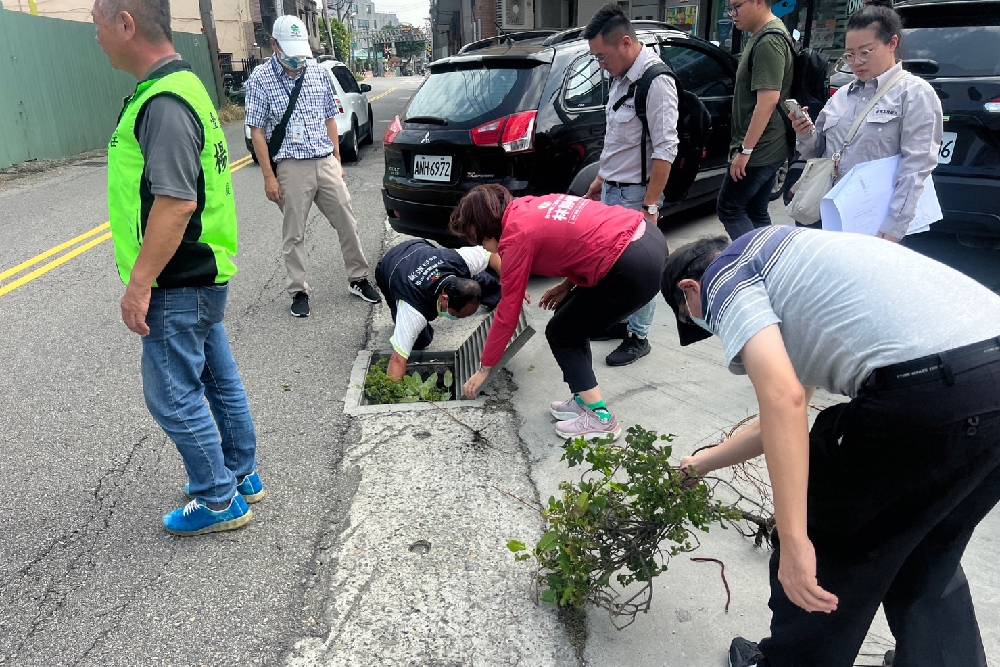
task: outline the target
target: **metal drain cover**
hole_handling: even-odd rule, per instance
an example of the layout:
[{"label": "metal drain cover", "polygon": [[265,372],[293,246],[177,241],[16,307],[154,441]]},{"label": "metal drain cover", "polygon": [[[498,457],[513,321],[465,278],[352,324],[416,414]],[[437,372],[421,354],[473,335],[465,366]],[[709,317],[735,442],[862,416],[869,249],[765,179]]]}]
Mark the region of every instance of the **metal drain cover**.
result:
[{"label": "metal drain cover", "polygon": [[[484,319],[468,338],[461,345],[456,352],[455,359],[455,381],[460,396],[461,388],[470,377],[477,372],[481,364],[482,355],[488,333],[495,316],[495,312]],[[514,356],[535,333],[527,318],[526,313],[522,310],[513,336],[498,366],[503,366]]]}]

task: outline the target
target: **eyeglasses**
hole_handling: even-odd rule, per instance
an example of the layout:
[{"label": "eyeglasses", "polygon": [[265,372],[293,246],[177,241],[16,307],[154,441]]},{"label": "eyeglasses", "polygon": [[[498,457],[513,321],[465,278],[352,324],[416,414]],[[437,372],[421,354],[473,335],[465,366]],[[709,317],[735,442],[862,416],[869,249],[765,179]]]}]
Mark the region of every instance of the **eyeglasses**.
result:
[{"label": "eyeglasses", "polygon": [[845,51],[840,60],[847,65],[852,66],[865,64],[876,49],[873,47],[869,47],[856,52]]},{"label": "eyeglasses", "polygon": [[750,0],[746,0],[737,4],[731,4],[726,10],[727,15],[732,18],[736,17],[739,12],[740,8],[746,4]]}]

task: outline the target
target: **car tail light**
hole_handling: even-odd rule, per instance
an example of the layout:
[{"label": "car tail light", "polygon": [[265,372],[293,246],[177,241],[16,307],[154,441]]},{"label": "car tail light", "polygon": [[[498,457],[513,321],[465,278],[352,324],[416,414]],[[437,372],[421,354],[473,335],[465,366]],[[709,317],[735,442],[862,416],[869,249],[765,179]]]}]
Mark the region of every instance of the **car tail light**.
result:
[{"label": "car tail light", "polygon": [[527,111],[510,116],[504,128],[501,144],[506,152],[520,152],[532,149],[534,129],[537,111]]},{"label": "car tail light", "polygon": [[403,130],[399,116],[397,114],[389,126],[384,137],[384,144],[391,144],[402,131]]},{"label": "car tail light", "polygon": [[984,107],[987,112],[994,113],[1000,113],[1000,97],[997,97],[989,101],[984,104]]},{"label": "car tail light", "polygon": [[339,97],[335,97],[334,100],[339,113],[343,114],[345,110],[343,105]]},{"label": "car tail light", "polygon": [[473,143],[478,146],[498,146],[503,135],[504,129],[509,117],[505,116],[472,129],[470,132]]},{"label": "car tail light", "polygon": [[470,132],[473,143],[478,146],[499,146],[509,153],[526,151],[532,148],[535,123],[538,111],[527,111],[499,118],[474,128]]}]

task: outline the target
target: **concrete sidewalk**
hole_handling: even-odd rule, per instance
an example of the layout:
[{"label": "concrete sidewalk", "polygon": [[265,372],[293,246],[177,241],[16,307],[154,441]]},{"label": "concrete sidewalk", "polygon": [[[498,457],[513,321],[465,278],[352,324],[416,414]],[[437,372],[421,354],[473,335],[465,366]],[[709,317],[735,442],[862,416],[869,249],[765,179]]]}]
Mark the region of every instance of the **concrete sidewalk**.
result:
[{"label": "concrete sidewalk", "polygon": [[[715,529],[701,538],[702,547],[691,555],[718,558],[724,562],[733,600],[728,614],[723,612],[726,596],[716,564],[689,562],[687,555],[677,557],[655,583],[652,610],[623,631],[617,631],[602,610],[589,610],[585,662],[591,665],[695,667],[724,665],[730,640],[738,634],[756,640],[768,634],[768,551],[755,549],[751,541],[730,530]],[[652,353],[629,367],[609,368],[603,360],[619,341],[593,343],[594,367],[607,402],[625,426],[637,424],[657,432],[677,434],[673,449],[678,459],[703,445],[718,441],[722,432],[758,410],[753,388],[748,379],[730,374],[723,364],[723,350],[716,337],[683,349],[678,344],[672,312],[661,298],[650,337]],[[563,450],[547,408],[549,401],[568,396],[561,374],[541,334],[527,345],[509,366],[518,386],[513,403],[521,424],[519,433],[531,457],[531,471],[541,499],[557,494],[559,481],[579,479],[560,459]],[[1000,661],[1000,567],[995,558],[1000,541],[1000,512],[994,511],[979,528],[963,561],[973,590],[987,655]],[[667,229],[668,246],[672,249],[706,235],[725,233],[715,216],[705,216]],[[881,665],[882,656],[894,643],[880,611],[856,665]],[[535,328],[541,332],[550,314],[532,305],[530,310]],[[843,398],[818,393],[811,404],[820,409]],[[533,303],[553,281],[533,281],[531,289]],[[784,221],[781,209],[771,211],[777,221]]]},{"label": "concrete sidewalk", "polygon": [[[590,609],[584,615],[558,614],[551,606],[534,604],[530,563],[516,563],[504,545],[512,537],[533,544],[544,531],[540,514],[527,506],[557,493],[558,482],[580,477],[560,460],[563,451],[547,409],[548,402],[568,395],[542,333],[549,314],[533,305],[527,307],[537,334],[487,387],[485,404],[419,412],[393,411],[356,417],[340,473],[357,481],[357,489],[340,533],[323,547],[315,596],[326,600],[319,626],[331,628],[328,634],[302,639],[287,660],[292,665],[432,664],[437,665],[556,665],[712,667],[725,665],[730,638],[739,634],[756,640],[767,634],[769,620],[767,570],[769,554],[733,530],[715,529],[701,537],[702,548],[690,555],[722,559],[733,598],[729,613],[724,612],[726,596],[717,566],[678,556],[655,582],[652,610],[623,631],[617,631],[602,610]],[[594,343],[595,368],[610,405],[624,423],[677,435],[674,445],[678,459],[758,410],[749,380],[731,375],[722,364],[722,348],[715,339],[681,350],[669,309],[661,302],[651,337],[653,353],[629,367],[611,369],[602,360],[617,342]],[[1000,543],[1000,515],[993,513],[979,529],[965,560],[989,657],[1000,660],[1000,568],[994,556]],[[668,231],[670,247],[723,230],[713,215],[690,216]],[[479,324],[479,317],[457,322],[436,321],[433,349],[453,349]],[[893,641],[880,614],[857,665],[878,665]],[[368,349],[387,350],[392,324],[386,307],[375,309]],[[530,289],[534,302],[553,281],[533,280]],[[819,395],[812,401],[819,409],[842,398]],[[387,230],[387,247],[403,239]]]}]

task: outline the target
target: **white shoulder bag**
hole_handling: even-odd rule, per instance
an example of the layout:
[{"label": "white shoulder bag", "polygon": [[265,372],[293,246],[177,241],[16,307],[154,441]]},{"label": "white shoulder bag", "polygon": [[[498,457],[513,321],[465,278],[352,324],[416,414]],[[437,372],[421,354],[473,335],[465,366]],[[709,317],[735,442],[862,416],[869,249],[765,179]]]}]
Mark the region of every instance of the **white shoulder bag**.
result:
[{"label": "white shoulder bag", "polygon": [[862,124],[880,99],[894,86],[909,74],[901,69],[881,90],[876,92],[869,104],[856,118],[849,131],[843,146],[829,158],[814,158],[808,160],[793,190],[794,195],[787,208],[788,215],[801,224],[812,224],[821,220],[820,209],[821,201],[840,177],[839,166],[844,153],[855,138]]}]

